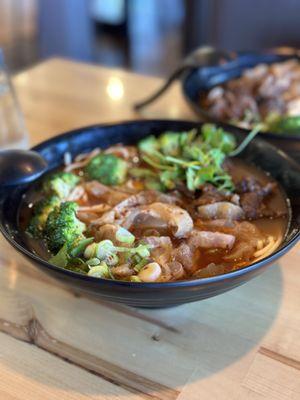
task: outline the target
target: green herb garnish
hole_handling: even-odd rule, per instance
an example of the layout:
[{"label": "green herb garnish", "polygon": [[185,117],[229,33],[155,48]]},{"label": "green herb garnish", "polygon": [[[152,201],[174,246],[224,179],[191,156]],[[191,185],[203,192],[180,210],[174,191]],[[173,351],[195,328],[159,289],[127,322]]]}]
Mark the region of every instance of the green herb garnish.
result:
[{"label": "green herb garnish", "polygon": [[[224,162],[227,156],[235,156],[244,150],[244,149],[262,128],[261,124],[257,125],[237,148],[234,136],[213,124],[202,124],[200,135],[195,128],[188,132],[179,133],[177,132],[166,132],[162,134],[157,138],[153,136],[148,137],[140,141],[138,146],[141,153],[141,157],[151,168],[151,176],[146,177],[144,172],[146,188],[155,188],[162,191],[175,189],[179,182],[185,182],[189,191],[194,191],[201,188],[206,183],[213,184],[218,190],[233,191],[234,187],[231,176],[229,175],[224,167]],[[155,180],[153,173],[157,174]]]},{"label": "green herb garnish", "polygon": [[[223,163],[227,155],[235,148],[236,144],[234,136],[211,124],[204,124],[201,129],[201,135],[197,135],[197,130],[194,129],[189,132],[180,133],[176,132],[165,132],[156,139],[152,136],[142,140],[138,146],[143,160],[156,172],[158,180],[165,189],[171,190],[175,188],[178,182],[185,181],[189,190],[194,191],[198,189],[204,184],[208,182],[213,184],[218,188],[229,190],[233,190],[233,184],[230,176],[223,167]],[[150,182],[154,182],[153,177]]]}]

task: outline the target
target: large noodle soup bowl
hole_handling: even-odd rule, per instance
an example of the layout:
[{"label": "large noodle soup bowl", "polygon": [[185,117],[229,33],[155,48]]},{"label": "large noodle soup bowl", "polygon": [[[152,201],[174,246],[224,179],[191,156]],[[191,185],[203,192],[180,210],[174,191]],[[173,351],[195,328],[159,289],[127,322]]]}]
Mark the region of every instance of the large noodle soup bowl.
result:
[{"label": "large noodle soup bowl", "polygon": [[[7,189],[1,193],[0,208],[0,228],[3,235],[13,247],[36,267],[77,292],[86,293],[100,298],[106,301],[118,302],[133,306],[146,307],[167,307],[200,300],[223,293],[245,283],[258,275],[295,245],[300,235],[299,223],[300,219],[300,166],[281,151],[268,143],[256,138],[250,144],[240,156],[245,161],[253,164],[265,171],[280,183],[289,198],[291,216],[289,226],[284,240],[276,251],[267,257],[239,270],[212,277],[192,280],[161,283],[139,283],[100,279],[65,270],[50,264],[31,249],[24,233],[19,224],[19,213],[24,194],[30,186],[25,186]],[[38,152],[46,159],[49,165],[49,170],[59,167],[63,162],[65,152],[70,152],[73,157],[80,153],[90,151],[96,147],[105,148],[117,143],[134,144],[142,138],[150,134],[159,134],[165,131],[184,131],[200,126],[199,123],[181,121],[150,120],[119,123],[111,125],[101,125],[83,128],[62,134],[40,144],[33,149]],[[231,131],[239,142],[244,138],[244,133],[234,127]]]}]

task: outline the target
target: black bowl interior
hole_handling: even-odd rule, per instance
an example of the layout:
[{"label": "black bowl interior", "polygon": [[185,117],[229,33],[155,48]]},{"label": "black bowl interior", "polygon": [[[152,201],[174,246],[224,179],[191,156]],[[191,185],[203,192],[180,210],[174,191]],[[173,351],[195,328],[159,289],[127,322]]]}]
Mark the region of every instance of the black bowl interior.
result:
[{"label": "black bowl interior", "polygon": [[[282,62],[294,58],[299,60],[299,56],[293,55],[263,54],[261,53],[239,53],[236,59],[221,66],[212,67],[194,68],[185,73],[182,78],[182,90],[185,98],[194,112],[203,119],[210,120],[221,123],[210,116],[207,110],[200,106],[199,98],[212,88],[233,79],[240,77],[245,70],[256,66],[261,63],[270,64],[277,62]],[[283,149],[299,162],[300,160],[300,135],[282,135],[269,132],[263,134],[264,138],[274,144]],[[232,124],[222,123],[224,127],[230,128]],[[246,134],[250,131],[245,129],[240,130]]]},{"label": "black bowl interior", "polygon": [[[221,293],[245,282],[255,275],[269,263],[287,251],[299,238],[300,226],[300,170],[298,164],[268,143],[256,138],[243,152],[242,159],[247,162],[252,163],[269,173],[283,186],[290,200],[292,216],[291,223],[284,241],[274,255],[241,270],[211,278],[190,281],[150,284],[137,284],[125,282],[104,280],[86,276],[56,267],[43,260],[30,249],[24,233],[19,227],[19,211],[24,195],[30,186],[7,189],[1,193],[0,210],[0,229],[9,242],[35,265],[59,279],[82,291],[87,291],[101,296],[106,299],[124,302],[128,304],[154,307],[178,304],[189,301],[193,301]],[[95,126],[80,129],[58,136],[39,145],[34,148],[48,161],[49,170],[56,168],[62,164],[65,152],[70,152],[72,156],[89,151],[98,146],[104,148],[117,143],[134,144],[140,139],[150,134],[158,134],[166,130],[183,131],[200,126],[200,124],[182,121],[135,121],[111,125]],[[245,136],[236,127],[233,131],[239,142]],[[153,291],[159,293],[154,296]]]}]

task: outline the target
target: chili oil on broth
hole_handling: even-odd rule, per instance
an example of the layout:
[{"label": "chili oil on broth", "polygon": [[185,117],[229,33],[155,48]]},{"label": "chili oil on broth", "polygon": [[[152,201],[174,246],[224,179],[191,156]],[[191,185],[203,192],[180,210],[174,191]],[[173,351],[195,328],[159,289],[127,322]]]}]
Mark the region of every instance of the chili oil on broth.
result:
[{"label": "chili oil on broth", "polygon": [[275,183],[276,187],[270,196],[266,199],[265,203],[268,209],[275,214],[279,211],[283,215],[274,218],[272,217],[265,217],[249,221],[252,223],[267,235],[272,235],[277,237],[281,237],[281,242],[283,241],[287,233],[291,218],[291,212],[289,204],[289,200],[284,190],[277,181],[264,171],[250,163],[246,163],[239,159],[232,160],[234,168],[229,171],[235,181],[239,181],[243,178],[254,176],[260,183],[264,185],[268,183]]},{"label": "chili oil on broth", "polygon": [[[273,237],[277,245],[273,248],[273,252],[280,246],[286,235],[291,217],[291,212],[289,206],[289,200],[283,189],[275,179],[262,170],[251,164],[236,158],[229,161],[230,166],[229,171],[234,181],[238,182],[246,178],[253,177],[263,186],[269,183],[275,183],[276,185],[271,195],[265,201],[266,207],[271,214],[281,214],[274,217],[261,217],[257,219],[247,219],[247,221],[255,226],[265,237]],[[229,272],[247,266],[264,257],[257,257],[250,260],[248,258],[235,260],[232,262],[223,261],[225,257],[235,250],[235,246],[230,250],[223,250],[216,248],[207,250],[199,249],[195,258],[199,270],[204,270],[209,264],[215,264],[216,268],[211,268],[211,270],[219,270],[219,273]],[[191,212],[190,206],[191,198],[183,196],[183,208],[189,211],[193,218],[195,227],[197,227],[197,217],[195,213]],[[176,247],[185,241],[181,239],[172,239],[172,243]],[[171,236],[172,234],[165,229],[160,229],[159,233],[163,235]],[[134,233],[141,234],[137,228]],[[205,274],[201,277],[211,276]],[[218,269],[218,265],[222,266]],[[266,256],[272,253],[268,253]]]},{"label": "chili oil on broth", "polygon": [[[272,193],[266,202],[268,209],[274,212],[280,210],[281,216],[273,218],[271,217],[265,217],[255,220],[248,220],[266,236],[270,236],[274,237],[278,249],[286,234],[291,215],[288,205],[288,199],[280,185],[276,182],[276,186]],[[184,280],[207,277],[212,276],[242,268],[253,263],[256,259],[241,259],[224,262],[225,257],[235,250],[235,244],[231,250],[221,250],[217,248],[204,250],[199,248],[195,252],[195,266],[198,273],[184,276]],[[248,164],[238,159],[234,159],[230,161],[230,174],[235,182],[248,177],[254,177],[263,185],[275,180],[264,172],[253,165]],[[28,191],[24,197],[20,210],[19,221],[21,231],[25,231],[27,225],[32,213],[32,205],[41,198],[38,185],[34,185]],[[25,234],[24,239],[29,249],[42,258],[48,260],[51,255],[42,239],[40,240],[33,239]],[[154,230],[149,228],[148,231],[138,229],[137,227],[133,227],[132,232],[139,238],[152,235]],[[98,199],[94,196],[90,196],[87,202],[80,201],[78,204],[86,206],[94,205],[100,203]],[[181,195],[182,204],[183,209],[190,210],[191,197],[187,196]],[[155,229],[155,235],[166,236],[171,236],[171,232],[165,227]],[[173,249],[183,243],[185,239],[176,239],[172,238]],[[137,179],[136,190],[143,190],[141,182]],[[81,169],[71,172],[74,172],[83,178],[83,173]],[[192,215],[195,227],[197,227],[196,214]],[[138,162],[138,166],[145,166],[142,162]]]}]

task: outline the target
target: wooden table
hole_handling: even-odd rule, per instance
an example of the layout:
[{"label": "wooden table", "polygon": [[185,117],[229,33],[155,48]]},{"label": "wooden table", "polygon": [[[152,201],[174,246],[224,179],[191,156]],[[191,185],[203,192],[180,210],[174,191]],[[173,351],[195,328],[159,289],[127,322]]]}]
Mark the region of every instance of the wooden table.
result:
[{"label": "wooden table", "polygon": [[[223,399],[280,400],[300,398],[300,256],[299,245],[264,274],[244,286],[212,299],[169,309],[155,310],[144,310],[105,304],[90,298],[78,297],[20,260],[15,252],[1,238],[0,247],[0,400],[28,399],[32,400],[115,399],[155,399],[170,400]],[[33,144],[60,132],[87,124],[138,118],[131,110],[131,103],[151,92],[159,83],[159,79],[135,75],[127,72],[53,59],[20,74],[14,79]],[[175,87],[165,98],[147,112],[147,117],[193,118],[181,97],[179,88]]]}]

